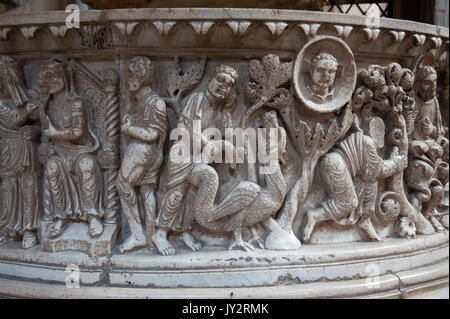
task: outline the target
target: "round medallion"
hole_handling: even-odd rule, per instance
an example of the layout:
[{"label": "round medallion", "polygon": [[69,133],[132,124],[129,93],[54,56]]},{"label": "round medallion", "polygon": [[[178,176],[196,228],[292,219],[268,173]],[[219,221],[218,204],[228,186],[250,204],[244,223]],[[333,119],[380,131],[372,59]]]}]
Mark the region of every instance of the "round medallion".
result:
[{"label": "round medallion", "polygon": [[305,45],[298,54],[295,61],[293,75],[293,83],[296,95],[299,101],[309,109],[321,113],[327,113],[336,111],[350,101],[356,84],[357,74],[356,66],[353,54],[350,48],[345,42],[338,38],[329,36],[321,36],[312,40]]}]

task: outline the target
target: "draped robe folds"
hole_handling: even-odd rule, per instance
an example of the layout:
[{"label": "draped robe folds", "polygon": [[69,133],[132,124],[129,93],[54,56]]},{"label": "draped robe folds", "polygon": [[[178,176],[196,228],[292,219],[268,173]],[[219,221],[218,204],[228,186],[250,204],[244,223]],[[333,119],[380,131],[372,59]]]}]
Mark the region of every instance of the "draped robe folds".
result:
[{"label": "draped robe folds", "polygon": [[[51,210],[54,216],[60,219],[67,219],[87,221],[89,216],[104,217],[103,198],[103,177],[95,155],[99,145],[98,139],[90,126],[93,125],[87,102],[79,97],[69,97],[63,106],[53,106],[51,122],[55,125],[57,130],[64,130],[83,129],[83,135],[74,142],[67,139],[52,139],[47,146],[50,152],[47,164],[47,176],[51,192],[52,202]],[[82,172],[79,165],[83,161],[93,164],[89,172]]]},{"label": "draped robe folds", "polygon": [[[188,177],[191,172],[194,165],[192,159],[188,162],[176,162],[171,159],[172,151],[169,156],[167,184],[166,192],[163,198],[160,211],[155,225],[161,228],[181,232],[188,230],[192,225],[193,218],[185,213],[189,211],[186,207],[186,197],[190,186],[188,181]],[[202,121],[201,129],[203,130],[207,128],[212,127],[218,122],[218,119],[221,115],[220,110],[211,125],[202,120],[202,115],[205,110],[212,107],[210,102],[207,97],[205,92],[199,92],[189,96],[178,123],[178,128],[185,128],[190,134],[189,145],[183,145],[183,140],[176,141],[171,148],[176,148],[183,146],[190,150],[192,145],[191,141],[197,137],[193,135],[194,131],[194,120]],[[198,141],[199,145],[202,143]]]},{"label": "draped robe folds", "polygon": [[[419,140],[426,140],[431,139],[435,140],[439,136],[444,136],[445,134],[444,128],[442,124],[442,119],[438,100],[436,97],[430,100],[425,102],[419,97],[417,97],[416,102],[417,103],[416,107],[419,111],[417,117],[415,121],[416,124],[413,133],[414,139]],[[422,125],[427,121],[435,127],[435,131],[429,136],[424,132]]]},{"label": "draped robe folds", "polygon": [[1,189],[0,200],[0,234],[12,237],[20,236],[26,231],[37,231],[39,228],[39,221],[41,214],[41,207],[39,198],[38,181],[37,143],[33,141],[27,141],[23,139],[20,129],[28,120],[28,116],[25,109],[20,109],[10,106],[7,101],[0,101],[0,185]]},{"label": "draped robe folds", "polygon": [[[374,141],[369,137],[360,132],[356,132],[351,134],[343,141],[330,153],[325,156],[320,165],[320,176],[324,184],[329,199],[322,203],[323,208],[327,211],[331,218],[340,224],[345,225],[355,224],[359,220],[362,215],[374,212],[376,198],[378,190],[378,183],[377,178],[381,169],[383,161],[378,154]],[[357,206],[353,201],[357,200]]]}]

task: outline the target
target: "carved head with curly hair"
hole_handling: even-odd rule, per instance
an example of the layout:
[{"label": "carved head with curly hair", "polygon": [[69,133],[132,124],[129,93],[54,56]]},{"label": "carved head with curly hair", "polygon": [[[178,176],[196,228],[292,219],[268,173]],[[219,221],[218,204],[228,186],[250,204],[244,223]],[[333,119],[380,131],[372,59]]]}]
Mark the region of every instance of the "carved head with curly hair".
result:
[{"label": "carved head with curly hair", "polygon": [[310,73],[311,79],[314,85],[323,89],[326,89],[333,85],[335,81],[338,68],[338,62],[336,58],[332,55],[328,53],[320,52],[313,57],[311,62],[311,66]]},{"label": "carved head with curly hair", "polygon": [[155,69],[150,59],[146,57],[142,56],[137,56],[132,59],[129,63],[127,75],[127,81],[128,87],[130,91],[135,92],[141,88],[145,86],[149,86],[153,84],[155,77]]},{"label": "carved head with curly hair", "polygon": [[215,68],[213,73],[211,74],[208,85],[208,90],[211,95],[220,100],[226,99],[229,95],[238,78],[238,74],[236,70],[231,67],[224,65],[220,65]]}]

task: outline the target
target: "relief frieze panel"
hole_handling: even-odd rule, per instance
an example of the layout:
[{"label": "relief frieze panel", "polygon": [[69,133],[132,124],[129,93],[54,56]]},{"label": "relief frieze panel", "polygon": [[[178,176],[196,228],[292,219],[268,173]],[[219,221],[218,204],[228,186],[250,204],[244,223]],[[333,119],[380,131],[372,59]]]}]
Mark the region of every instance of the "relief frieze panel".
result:
[{"label": "relief frieze panel", "polygon": [[[301,250],[305,245],[361,241],[381,242],[387,238],[409,238],[446,231],[448,227],[448,123],[441,111],[448,102],[448,40],[427,30],[398,30],[388,25],[366,26],[362,22],[352,25],[289,19],[222,19],[207,17],[184,20],[166,17],[156,19],[118,19],[100,23],[90,21],[75,32],[58,23],[19,25],[0,22],[0,243],[20,240],[23,250],[38,245],[47,252],[80,251],[92,257],[139,252],[166,256],[191,252],[241,250],[250,253],[261,250]],[[24,52],[15,55],[19,31],[26,41]],[[48,47],[41,56],[36,55],[46,41]]]}]

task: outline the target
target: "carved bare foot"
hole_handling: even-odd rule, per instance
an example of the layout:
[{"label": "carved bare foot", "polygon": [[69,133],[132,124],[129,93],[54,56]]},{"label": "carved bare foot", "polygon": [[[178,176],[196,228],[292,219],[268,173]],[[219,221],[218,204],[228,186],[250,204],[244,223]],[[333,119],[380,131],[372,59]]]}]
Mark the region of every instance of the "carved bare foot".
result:
[{"label": "carved bare foot", "polygon": [[313,231],[315,226],[320,220],[319,216],[320,212],[319,208],[318,210],[315,209],[307,211],[305,216],[306,220],[305,226],[303,230],[303,234],[302,239],[303,242],[309,242]]},{"label": "carved bare foot", "polygon": [[360,228],[365,231],[368,237],[372,240],[376,241],[381,242],[382,240],[378,235],[373,226],[371,222],[370,218],[364,217],[357,223]]},{"label": "carved bare foot", "polygon": [[257,231],[255,227],[250,227],[251,233],[252,233],[252,237],[249,243],[261,249],[265,249],[264,241],[262,239]]},{"label": "carved bare foot", "polygon": [[97,217],[95,216],[91,216],[89,219],[89,232],[91,236],[91,237],[95,238],[100,236],[103,232],[103,230],[104,230],[102,221]]},{"label": "carved bare foot", "polygon": [[139,238],[137,236],[131,235],[121,246],[120,244],[119,251],[122,253],[134,250],[135,249],[145,247],[147,243],[145,237]]},{"label": "carved bare foot", "polygon": [[26,231],[23,236],[22,241],[22,248],[24,249],[28,249],[36,245],[38,241],[38,238],[36,232]]},{"label": "carved bare foot", "polygon": [[202,249],[203,247],[201,243],[195,240],[195,238],[188,232],[184,232],[181,234],[181,238],[185,245],[188,247],[193,251],[198,251]]},{"label": "carved bare foot", "polygon": [[54,238],[60,235],[69,224],[69,220],[67,219],[57,219],[53,224],[51,227],[50,235],[53,239]]},{"label": "carved bare foot", "polygon": [[429,219],[432,225],[436,231],[437,232],[441,232],[445,231],[445,229],[443,225],[439,222],[435,216],[431,216]]},{"label": "carved bare foot", "polygon": [[247,252],[251,252],[255,249],[253,245],[249,243],[245,242],[241,240],[236,240],[229,246],[228,250],[239,249],[243,250]]},{"label": "carved bare foot", "polygon": [[155,233],[153,234],[151,238],[157,249],[158,249],[159,253],[165,256],[169,255],[173,255],[177,254],[175,249],[170,243],[167,238],[167,231],[166,231],[162,229],[157,229]]}]

